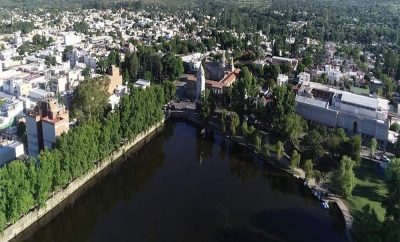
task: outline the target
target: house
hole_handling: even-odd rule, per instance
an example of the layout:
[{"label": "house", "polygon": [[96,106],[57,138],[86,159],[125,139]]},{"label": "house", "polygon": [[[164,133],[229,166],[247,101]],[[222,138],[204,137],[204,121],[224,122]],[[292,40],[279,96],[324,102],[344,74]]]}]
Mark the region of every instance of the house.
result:
[{"label": "house", "polygon": [[309,82],[311,78],[310,74],[305,72],[301,72],[303,73],[299,73],[298,76],[298,83],[300,84],[304,83],[305,84]]},{"label": "house", "polygon": [[139,79],[138,82],[137,80],[133,86],[137,88],[143,89],[147,89],[145,88],[150,87],[150,81],[142,79]]},{"label": "house", "polygon": [[277,85],[280,86],[286,85],[288,82],[288,76],[283,74],[279,74],[277,78]]},{"label": "house", "polygon": [[109,94],[112,95],[117,87],[122,85],[122,76],[120,73],[120,72],[119,68],[113,65],[112,65],[110,69],[109,68],[108,73],[106,76],[109,78],[110,82],[108,89]]}]

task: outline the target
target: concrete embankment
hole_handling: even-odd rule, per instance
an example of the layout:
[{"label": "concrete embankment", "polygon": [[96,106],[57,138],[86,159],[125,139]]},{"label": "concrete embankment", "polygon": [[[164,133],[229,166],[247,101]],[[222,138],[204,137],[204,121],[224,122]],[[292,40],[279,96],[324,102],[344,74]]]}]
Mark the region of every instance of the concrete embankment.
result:
[{"label": "concrete embankment", "polygon": [[[119,148],[113,152],[110,156],[98,163],[97,167],[83,176],[71,182],[65,189],[61,190],[48,199],[44,207],[42,208],[37,208],[31,211],[22,217],[16,222],[6,228],[0,236],[0,242],[10,241],[11,240],[39,221],[43,217],[54,210],[65,201],[72,196],[82,187],[95,177],[106,168],[112,164],[125,154],[136,145],[143,141],[163,125],[166,119],[163,120],[150,128],[146,131],[139,134],[135,139],[125,143]],[[63,209],[57,209],[60,211]]]}]

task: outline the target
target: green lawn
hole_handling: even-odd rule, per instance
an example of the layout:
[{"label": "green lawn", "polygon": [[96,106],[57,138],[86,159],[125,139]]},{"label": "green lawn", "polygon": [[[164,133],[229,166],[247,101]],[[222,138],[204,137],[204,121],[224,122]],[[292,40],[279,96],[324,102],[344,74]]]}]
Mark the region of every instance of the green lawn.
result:
[{"label": "green lawn", "polygon": [[372,208],[376,211],[379,219],[383,221],[385,215],[385,211],[381,204],[384,197],[387,191],[385,183],[381,175],[379,175],[378,170],[373,162],[362,160],[360,166],[355,169],[356,176],[357,180],[357,184],[353,192],[353,197],[347,200],[351,210],[361,210],[362,207],[367,204],[370,204]]}]

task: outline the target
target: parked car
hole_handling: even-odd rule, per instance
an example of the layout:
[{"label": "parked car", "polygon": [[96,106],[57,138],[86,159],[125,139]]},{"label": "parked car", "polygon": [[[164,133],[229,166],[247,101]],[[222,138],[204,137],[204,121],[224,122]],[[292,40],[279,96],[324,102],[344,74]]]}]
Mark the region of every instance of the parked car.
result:
[{"label": "parked car", "polygon": [[382,156],[383,161],[388,162],[390,162],[390,159],[385,155]]}]

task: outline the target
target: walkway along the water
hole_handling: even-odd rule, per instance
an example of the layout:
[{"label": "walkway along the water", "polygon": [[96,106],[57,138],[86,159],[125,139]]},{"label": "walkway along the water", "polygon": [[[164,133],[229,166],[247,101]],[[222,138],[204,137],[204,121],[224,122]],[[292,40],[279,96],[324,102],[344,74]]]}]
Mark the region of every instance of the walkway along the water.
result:
[{"label": "walkway along the water", "polygon": [[127,142],[120,147],[116,150],[107,158],[98,163],[97,167],[92,171],[73,181],[64,189],[56,193],[46,201],[45,206],[41,208],[36,208],[31,211],[22,217],[17,221],[13,224],[7,227],[0,236],[0,242],[4,242],[8,241],[12,239],[37,222],[44,216],[55,208],[81,188],[84,185],[98,174],[125,154],[129,150],[141,142],[146,140],[147,137],[159,129],[170,116],[165,117],[161,121],[150,128],[148,130],[141,133],[133,140]]},{"label": "walkway along the water", "polygon": [[[293,174],[295,176],[289,169],[290,160],[286,157],[279,161],[274,159],[265,159],[265,157],[259,153],[256,152],[253,147],[252,147],[245,142],[243,142],[239,139],[230,137],[223,134],[220,130],[220,126],[214,123],[210,123],[206,128],[210,129],[226,138],[238,143],[246,147],[256,154],[255,155],[271,165],[286,172]],[[348,241],[352,242],[351,230],[352,228],[353,218],[348,207],[341,198],[329,192],[329,196],[324,200],[326,200],[332,203],[336,203],[339,208],[344,219],[346,231],[346,237]],[[187,120],[201,126],[205,126],[200,120],[199,115],[192,110],[181,109],[183,110],[171,111],[171,117],[186,119]],[[296,168],[296,177],[300,179],[305,180],[305,172],[300,168]],[[327,188],[317,185],[316,189],[323,192],[328,192]]]}]

